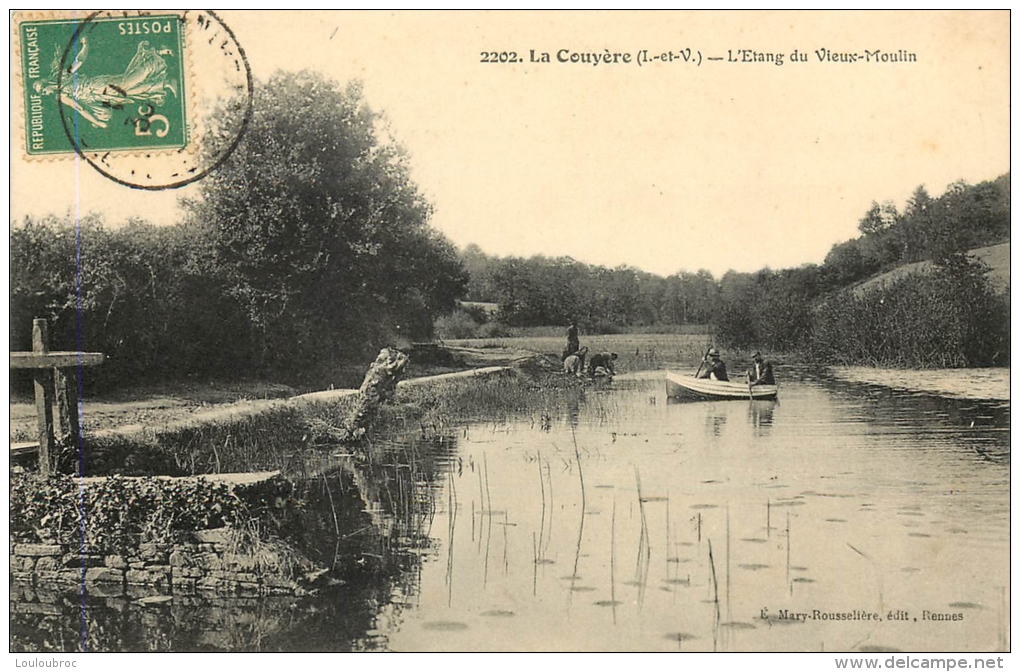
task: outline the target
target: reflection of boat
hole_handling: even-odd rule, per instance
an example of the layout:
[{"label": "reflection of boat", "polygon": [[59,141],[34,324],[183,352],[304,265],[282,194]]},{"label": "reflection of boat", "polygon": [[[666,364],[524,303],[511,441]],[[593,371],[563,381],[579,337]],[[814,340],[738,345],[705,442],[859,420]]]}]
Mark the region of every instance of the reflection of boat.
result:
[{"label": "reflection of boat", "polygon": [[691,399],[740,400],[768,400],[777,399],[778,385],[758,385],[750,388],[746,382],[719,381],[708,379],[700,379],[693,376],[666,370],[667,397]]}]

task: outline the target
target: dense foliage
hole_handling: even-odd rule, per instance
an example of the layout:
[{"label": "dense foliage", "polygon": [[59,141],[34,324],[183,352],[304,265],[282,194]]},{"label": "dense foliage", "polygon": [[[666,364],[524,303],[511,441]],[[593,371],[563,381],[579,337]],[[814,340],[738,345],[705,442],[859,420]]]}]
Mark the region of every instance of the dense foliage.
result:
[{"label": "dense foliage", "polygon": [[[826,361],[915,366],[970,366],[1008,363],[1008,348],[1000,344],[1004,333],[1008,343],[1008,303],[987,283],[982,266],[965,260],[964,250],[1009,240],[1009,179],[1009,175],[973,186],[954,182],[943,196],[931,198],[923,187],[918,187],[901,215],[892,204],[873,205],[860,221],[861,237],[834,246],[823,264],[775,271],[767,268],[753,273],[728,272],[718,280],[706,271],[677,273],[665,278],[625,267],[612,269],[584,264],[569,258],[491,258],[473,245],[461,254],[470,277],[466,298],[472,301],[498,303],[498,323],[509,326],[565,325],[575,318],[590,333],[637,326],[711,324],[720,345],[742,348],[760,347],[775,351],[809,350]],[[904,299],[847,289],[878,272],[916,261],[933,261],[938,272],[917,274],[897,287]],[[494,328],[481,316],[464,311],[444,320],[442,330],[451,337],[483,336]],[[939,330],[940,341],[919,340],[926,332]],[[892,319],[889,301],[903,305]],[[881,348],[869,345],[876,336],[881,340]]]},{"label": "dense foliage", "polygon": [[710,273],[704,270],[694,273],[681,272],[665,278],[625,266],[613,269],[581,263],[569,257],[551,258],[538,256],[527,259],[515,257],[500,258],[487,255],[473,244],[461,254],[470,277],[466,296],[467,300],[496,302],[499,306],[498,321],[509,326],[537,326],[557,324],[565,325],[575,319],[590,331],[608,331],[625,326],[675,324],[703,324],[711,321],[717,289]]},{"label": "dense foliage", "polygon": [[428,337],[435,316],[452,309],[467,280],[453,247],[427,224],[432,210],[410,179],[405,155],[389,137],[383,118],[366,107],[357,84],[343,88],[315,73],[276,74],[256,91],[254,115],[240,146],[227,163],[201,182],[201,198],[190,205],[194,220],[207,230],[214,262],[230,295],[247,317],[247,329],[232,336],[252,351],[256,362],[274,369],[313,359],[347,359],[365,357],[395,336]]},{"label": "dense foliage", "polygon": [[[472,245],[460,253],[428,224],[432,209],[411,180],[405,155],[393,140],[383,117],[368,108],[357,85],[343,87],[316,73],[278,74],[256,88],[253,116],[241,143],[226,163],[201,181],[199,197],[184,202],[187,217],[175,226],[156,227],[137,221],[109,229],[99,217],[30,219],[11,226],[11,349],[29,349],[32,317],[50,319],[52,348],[105,352],[108,362],[89,374],[92,383],[129,383],[148,376],[261,376],[298,384],[332,382],[320,374],[354,362],[366,364],[382,345],[429,338],[439,317],[442,337],[495,336],[517,327],[579,324],[586,333],[710,324],[720,345],[785,351],[810,350],[829,361],[954,366],[1008,362],[1008,349],[995,344],[1008,332],[1008,315],[978,266],[961,261],[963,251],[1009,239],[1010,175],[971,186],[957,181],[937,198],[918,186],[901,213],[892,203],[874,203],[859,221],[860,237],[834,246],[822,265],[713,276],[705,269],[662,277],[628,267],[605,268],[562,257],[494,257]],[[896,289],[914,301],[849,289],[879,272],[917,261],[933,261],[938,272],[919,275]],[[495,316],[475,307],[450,314],[459,299],[496,305]],[[218,152],[215,127],[206,134],[206,151]],[[940,330],[940,341],[922,340],[929,330]],[[879,348],[864,336],[884,338]]]},{"label": "dense foliage", "polygon": [[428,225],[431,208],[411,181],[404,154],[390,138],[381,117],[366,106],[356,85],[343,88],[314,74],[278,74],[256,89],[254,115],[243,140],[228,162],[202,181],[200,198],[185,202],[188,217],[177,226],[157,227],[138,222],[109,229],[99,217],[85,218],[77,229],[71,217],[28,220],[11,227],[11,349],[30,349],[32,317],[50,319],[52,348],[106,352],[109,361],[90,375],[95,381],[132,382],[142,375],[266,375],[293,381],[304,372],[368,359],[389,341],[428,338],[436,316],[451,310],[467,279],[453,246]]},{"label": "dense foliage", "polygon": [[[48,318],[52,350],[78,349],[105,352],[108,362],[89,374],[91,380],[130,381],[155,370],[168,377],[197,373],[224,374],[245,362],[246,351],[222,346],[229,336],[244,325],[244,317],[235,302],[231,301],[215,269],[208,263],[207,242],[198,230],[187,226],[158,227],[135,221],[116,229],[106,229],[98,217],[82,219],[77,230],[70,217],[27,220],[11,230],[11,298],[9,330],[12,350],[31,350],[32,318]],[[80,256],[80,276],[75,261]]]},{"label": "dense foliage", "polygon": [[29,543],[62,543],[79,545],[85,553],[117,553],[140,543],[172,544],[184,533],[227,526],[239,527],[248,525],[255,520],[265,521],[273,518],[272,512],[289,503],[291,484],[283,479],[269,480],[241,489],[203,479],[123,478],[114,476],[83,485],[76,477],[58,476],[45,479],[30,475],[20,475],[11,478],[11,539]]},{"label": "dense foliage", "polygon": [[891,202],[880,204],[874,201],[859,223],[860,237],[834,246],[825,260],[825,267],[838,285],[845,285],[865,278],[876,272],[902,264],[926,260],[943,260],[954,253],[1002,242],[1010,238],[1010,174],[1006,173],[993,181],[970,186],[961,181],[951,184],[943,195],[937,198],[931,197],[923,185],[916,188],[901,214]]},{"label": "dense foliage", "polygon": [[864,364],[924,368],[948,368],[982,366],[1009,363],[1009,298],[989,291],[981,264],[958,255],[938,264],[933,273],[905,275],[871,291],[846,290],[822,303],[814,320],[814,332],[810,347],[814,355],[822,360],[843,364]]}]

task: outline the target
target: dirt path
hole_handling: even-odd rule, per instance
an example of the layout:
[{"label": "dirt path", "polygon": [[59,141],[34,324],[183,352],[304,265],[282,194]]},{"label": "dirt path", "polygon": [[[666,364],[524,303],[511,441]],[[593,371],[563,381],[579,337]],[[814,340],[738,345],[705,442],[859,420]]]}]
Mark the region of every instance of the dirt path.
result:
[{"label": "dirt path", "polygon": [[[129,393],[120,392],[92,399],[87,394],[82,404],[82,421],[85,431],[93,432],[128,425],[161,426],[186,419],[199,412],[247,400],[288,398],[296,392],[286,385],[246,382],[242,383],[187,383],[162,386],[158,389],[140,388]],[[36,440],[36,419],[34,403],[29,398],[21,397],[10,400],[10,441]]]},{"label": "dirt path", "polygon": [[[297,403],[322,401],[354,394],[357,390],[327,390],[297,395],[293,389],[283,385],[249,384],[211,384],[180,386],[152,392],[140,392],[133,398],[85,399],[82,404],[82,423],[86,432],[95,433],[113,430],[133,432],[146,428],[162,428],[186,422],[195,422],[255,412],[269,404],[289,400]],[[36,420],[34,403],[20,398],[10,403],[11,442],[36,440]],[[494,372],[504,367],[489,366],[470,370],[417,377],[402,381],[399,386],[412,386],[433,380],[455,379]]]}]

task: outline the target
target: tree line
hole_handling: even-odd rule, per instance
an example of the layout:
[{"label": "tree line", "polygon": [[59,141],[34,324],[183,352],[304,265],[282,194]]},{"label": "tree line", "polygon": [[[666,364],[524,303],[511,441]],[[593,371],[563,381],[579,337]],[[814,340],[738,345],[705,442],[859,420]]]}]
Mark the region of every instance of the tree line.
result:
[{"label": "tree line", "polygon": [[[498,303],[497,323],[509,327],[564,325],[575,319],[588,332],[672,325],[710,325],[720,345],[805,351],[826,361],[958,366],[1008,362],[1008,303],[989,289],[981,268],[961,255],[971,247],[1009,239],[1009,175],[973,186],[956,183],[936,199],[919,186],[901,214],[890,204],[874,205],[860,220],[861,237],[834,246],[823,264],[748,273],[729,272],[717,279],[704,270],[660,276],[629,267],[607,268],[567,258],[489,256],[473,244],[460,252],[429,224],[431,207],[411,179],[406,156],[382,116],[368,107],[358,85],[341,85],[314,73],[277,73],[256,87],[254,113],[242,142],[226,163],[201,181],[198,196],[182,202],[183,218],[173,226],[155,226],[137,219],[113,228],[100,216],[31,218],[12,224],[10,239],[11,280],[10,331],[11,349],[30,349],[31,318],[48,317],[53,347],[105,352],[109,361],[88,374],[95,384],[130,384],[151,376],[259,376],[290,382],[336,366],[370,360],[381,346],[431,338],[436,319],[451,314],[460,299]],[[877,271],[924,258],[935,262],[935,273],[911,278],[911,284],[855,295],[853,286]],[[488,317],[459,312],[459,330],[476,330]],[[206,152],[228,136],[211,127],[207,135]],[[896,344],[914,337],[907,359]]]},{"label": "tree line", "polygon": [[923,185],[916,187],[901,214],[892,201],[874,202],[859,222],[860,237],[833,246],[824,263],[836,277],[839,284],[846,285],[863,279],[877,272],[903,264],[927,260],[942,261],[955,253],[1010,240],[1010,174],[1006,173],[995,180],[968,186],[963,180],[952,183],[941,197],[933,198]]},{"label": "tree line", "polygon": [[[243,140],[227,162],[201,182],[199,197],[183,203],[184,218],[176,225],[159,227],[137,220],[115,229],[95,215],[76,222],[70,216],[29,219],[11,225],[11,349],[31,349],[31,318],[50,318],[52,347],[106,352],[109,360],[89,377],[99,383],[133,383],[149,375],[173,377],[192,375],[262,376],[292,381],[313,370],[371,359],[381,346],[402,340],[429,337],[435,317],[453,308],[468,279],[453,245],[428,224],[432,209],[410,178],[406,155],[390,135],[383,117],[369,108],[358,85],[341,86],[314,73],[280,73],[256,87],[254,113]],[[217,131],[212,127],[205,151],[216,152]]]},{"label": "tree line", "polygon": [[[629,267],[608,268],[586,264],[567,257],[491,257],[472,244],[460,253],[469,276],[466,299],[498,303],[498,323],[514,327],[564,325],[576,319],[588,331],[603,332],[638,326],[709,325],[721,345],[740,348],[759,347],[781,352],[800,351],[827,362],[921,366],[971,366],[1008,363],[1008,298],[997,294],[984,278],[986,269],[966,256],[966,250],[1009,240],[1009,178],[1008,174],[976,185],[954,182],[942,196],[933,199],[922,185],[916,189],[901,214],[892,203],[874,203],[859,221],[860,237],[833,246],[823,263],[779,270],[765,269],[750,273],[730,271],[717,280],[707,270],[681,271],[664,278]],[[859,290],[856,285],[879,272],[917,261],[933,261],[932,272],[904,276],[877,289]],[[459,320],[445,321],[449,337],[486,333],[485,316],[464,312]]]}]

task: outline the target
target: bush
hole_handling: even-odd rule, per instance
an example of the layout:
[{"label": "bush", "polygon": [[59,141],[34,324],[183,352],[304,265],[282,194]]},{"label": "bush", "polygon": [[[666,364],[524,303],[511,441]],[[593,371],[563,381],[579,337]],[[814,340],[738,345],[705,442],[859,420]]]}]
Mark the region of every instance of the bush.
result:
[{"label": "bush", "polygon": [[286,503],[291,493],[291,483],[279,478],[242,488],[201,479],[122,478],[110,477],[83,485],[74,477],[62,476],[45,479],[32,475],[12,476],[10,489],[11,517],[10,535],[13,540],[26,543],[53,542],[76,544],[86,553],[119,553],[138,543],[170,544],[177,541],[180,534],[229,525],[241,527]]},{"label": "bush", "polygon": [[499,322],[489,322],[479,326],[476,332],[475,338],[487,339],[496,338],[505,338],[511,336],[511,328]]},{"label": "bush", "polygon": [[31,350],[32,319],[48,319],[51,350],[101,351],[108,357],[103,366],[86,370],[89,389],[136,381],[147,374],[156,373],[168,377],[182,377],[191,374],[229,374],[247,370],[251,357],[243,339],[232,338],[244,330],[245,320],[209,263],[206,241],[197,231],[182,226],[158,227],[136,222],[117,229],[106,229],[98,218],[85,218],[77,228],[70,218],[28,221],[11,229],[11,305],[9,326],[12,350]]},{"label": "bush", "polygon": [[1009,299],[993,292],[985,277],[986,267],[957,255],[928,273],[916,273],[903,277],[877,289],[865,292],[845,291],[825,302],[817,312],[812,350],[815,357],[823,361],[839,364],[928,368],[952,368],[1009,364]]},{"label": "bush", "polygon": [[716,321],[716,336],[720,344],[730,348],[745,349],[757,342],[757,335],[755,331],[752,307],[749,303],[727,303],[722,306]]},{"label": "bush", "polygon": [[436,320],[434,330],[437,337],[441,339],[464,339],[476,337],[477,331],[480,325],[467,311],[459,309],[450,314],[442,316]]}]

